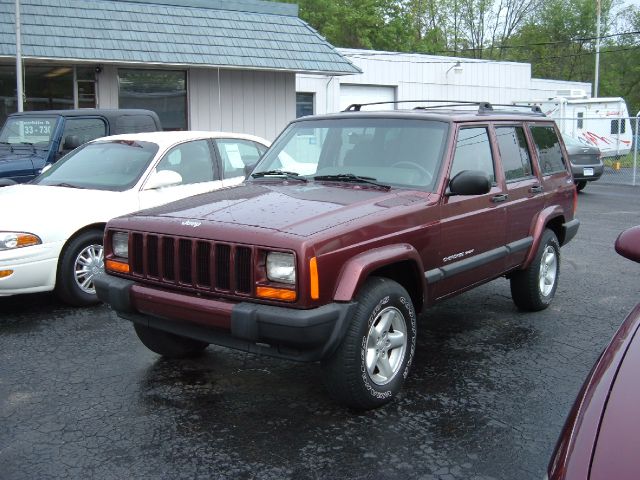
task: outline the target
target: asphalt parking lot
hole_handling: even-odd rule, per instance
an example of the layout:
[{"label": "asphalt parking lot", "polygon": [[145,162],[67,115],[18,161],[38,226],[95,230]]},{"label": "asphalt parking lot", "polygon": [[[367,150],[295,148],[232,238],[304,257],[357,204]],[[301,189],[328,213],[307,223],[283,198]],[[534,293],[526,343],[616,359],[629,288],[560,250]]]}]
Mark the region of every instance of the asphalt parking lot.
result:
[{"label": "asphalt parking lot", "polygon": [[151,478],[318,479],[541,479],[565,417],[592,364],[633,305],[640,301],[639,283],[640,267],[616,255],[612,247],[619,231],[640,223],[640,188],[597,184],[589,185],[579,197],[578,216],[583,223],[576,239],[562,250],[560,285],[553,305],[542,313],[518,313],[510,299],[508,282],[502,278],[430,309],[419,322],[418,348],[412,372],[398,400],[379,410],[357,415],[332,403],[323,389],[318,365],[296,364],[210,346],[202,358],[167,362],[144,348],[128,323],[117,318],[106,306],[71,310],[47,294],[0,298],[0,479],[90,478],[95,479]]}]

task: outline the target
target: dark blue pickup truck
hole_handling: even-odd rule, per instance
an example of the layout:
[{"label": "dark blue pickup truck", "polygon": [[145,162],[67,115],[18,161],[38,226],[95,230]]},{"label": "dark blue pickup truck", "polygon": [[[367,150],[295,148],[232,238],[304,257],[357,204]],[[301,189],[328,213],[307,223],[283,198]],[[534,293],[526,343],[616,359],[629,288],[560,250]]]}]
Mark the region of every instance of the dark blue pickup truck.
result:
[{"label": "dark blue pickup truck", "polygon": [[29,111],[11,114],[0,131],[0,186],[15,183],[23,183],[29,181],[39,174],[45,166],[55,162],[64,155],[84,143],[93,139],[109,135],[163,130],[158,116],[154,111],[138,109],[79,109],[70,110]]}]

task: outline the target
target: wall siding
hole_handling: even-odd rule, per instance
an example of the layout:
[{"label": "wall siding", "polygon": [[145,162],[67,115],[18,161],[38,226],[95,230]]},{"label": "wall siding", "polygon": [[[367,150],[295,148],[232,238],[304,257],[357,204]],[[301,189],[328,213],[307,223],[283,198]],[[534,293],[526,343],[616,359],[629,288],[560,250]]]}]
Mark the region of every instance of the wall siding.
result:
[{"label": "wall siding", "polygon": [[[218,130],[254,134],[272,140],[276,137],[289,121],[295,118],[295,74],[288,73],[235,70],[191,69],[189,80],[189,95],[190,128],[194,130]],[[218,89],[218,72],[220,81],[220,89]]]}]

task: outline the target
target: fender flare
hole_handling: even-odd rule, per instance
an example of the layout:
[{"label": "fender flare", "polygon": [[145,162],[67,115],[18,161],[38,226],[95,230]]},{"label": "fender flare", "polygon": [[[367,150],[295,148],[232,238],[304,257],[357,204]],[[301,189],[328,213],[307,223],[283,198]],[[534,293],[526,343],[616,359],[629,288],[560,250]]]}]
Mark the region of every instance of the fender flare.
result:
[{"label": "fender flare", "polygon": [[533,238],[533,242],[526,257],[521,269],[526,269],[532,262],[538,250],[542,234],[547,227],[548,224],[553,220],[557,218],[564,219],[564,212],[561,207],[555,205],[555,206],[544,208],[538,215],[534,221],[531,234]]},{"label": "fender flare", "polygon": [[405,243],[385,246],[368,250],[357,255],[344,264],[340,272],[339,280],[334,293],[333,301],[344,302],[351,301],[363,283],[371,273],[380,268],[400,262],[409,261],[414,265],[414,272],[407,272],[408,276],[412,274],[420,284],[420,292],[423,297],[426,291],[426,283],[422,261],[416,249],[411,245]]}]

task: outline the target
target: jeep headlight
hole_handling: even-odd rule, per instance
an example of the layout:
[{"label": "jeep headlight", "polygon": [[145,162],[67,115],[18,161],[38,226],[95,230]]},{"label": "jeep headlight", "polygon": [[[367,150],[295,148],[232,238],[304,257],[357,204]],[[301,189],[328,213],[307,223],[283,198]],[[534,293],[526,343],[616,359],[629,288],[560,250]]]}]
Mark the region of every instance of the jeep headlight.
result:
[{"label": "jeep headlight", "polygon": [[296,280],[296,272],[294,255],[289,253],[275,252],[268,252],[266,260],[266,266],[267,278],[271,281],[291,284],[295,284]]},{"label": "jeep headlight", "polygon": [[113,254],[118,257],[123,258],[128,258],[128,232],[115,232],[112,236],[112,240],[111,242]]},{"label": "jeep headlight", "polygon": [[0,250],[9,250],[24,247],[41,244],[42,242],[38,236],[34,234],[23,232],[0,232]]}]

